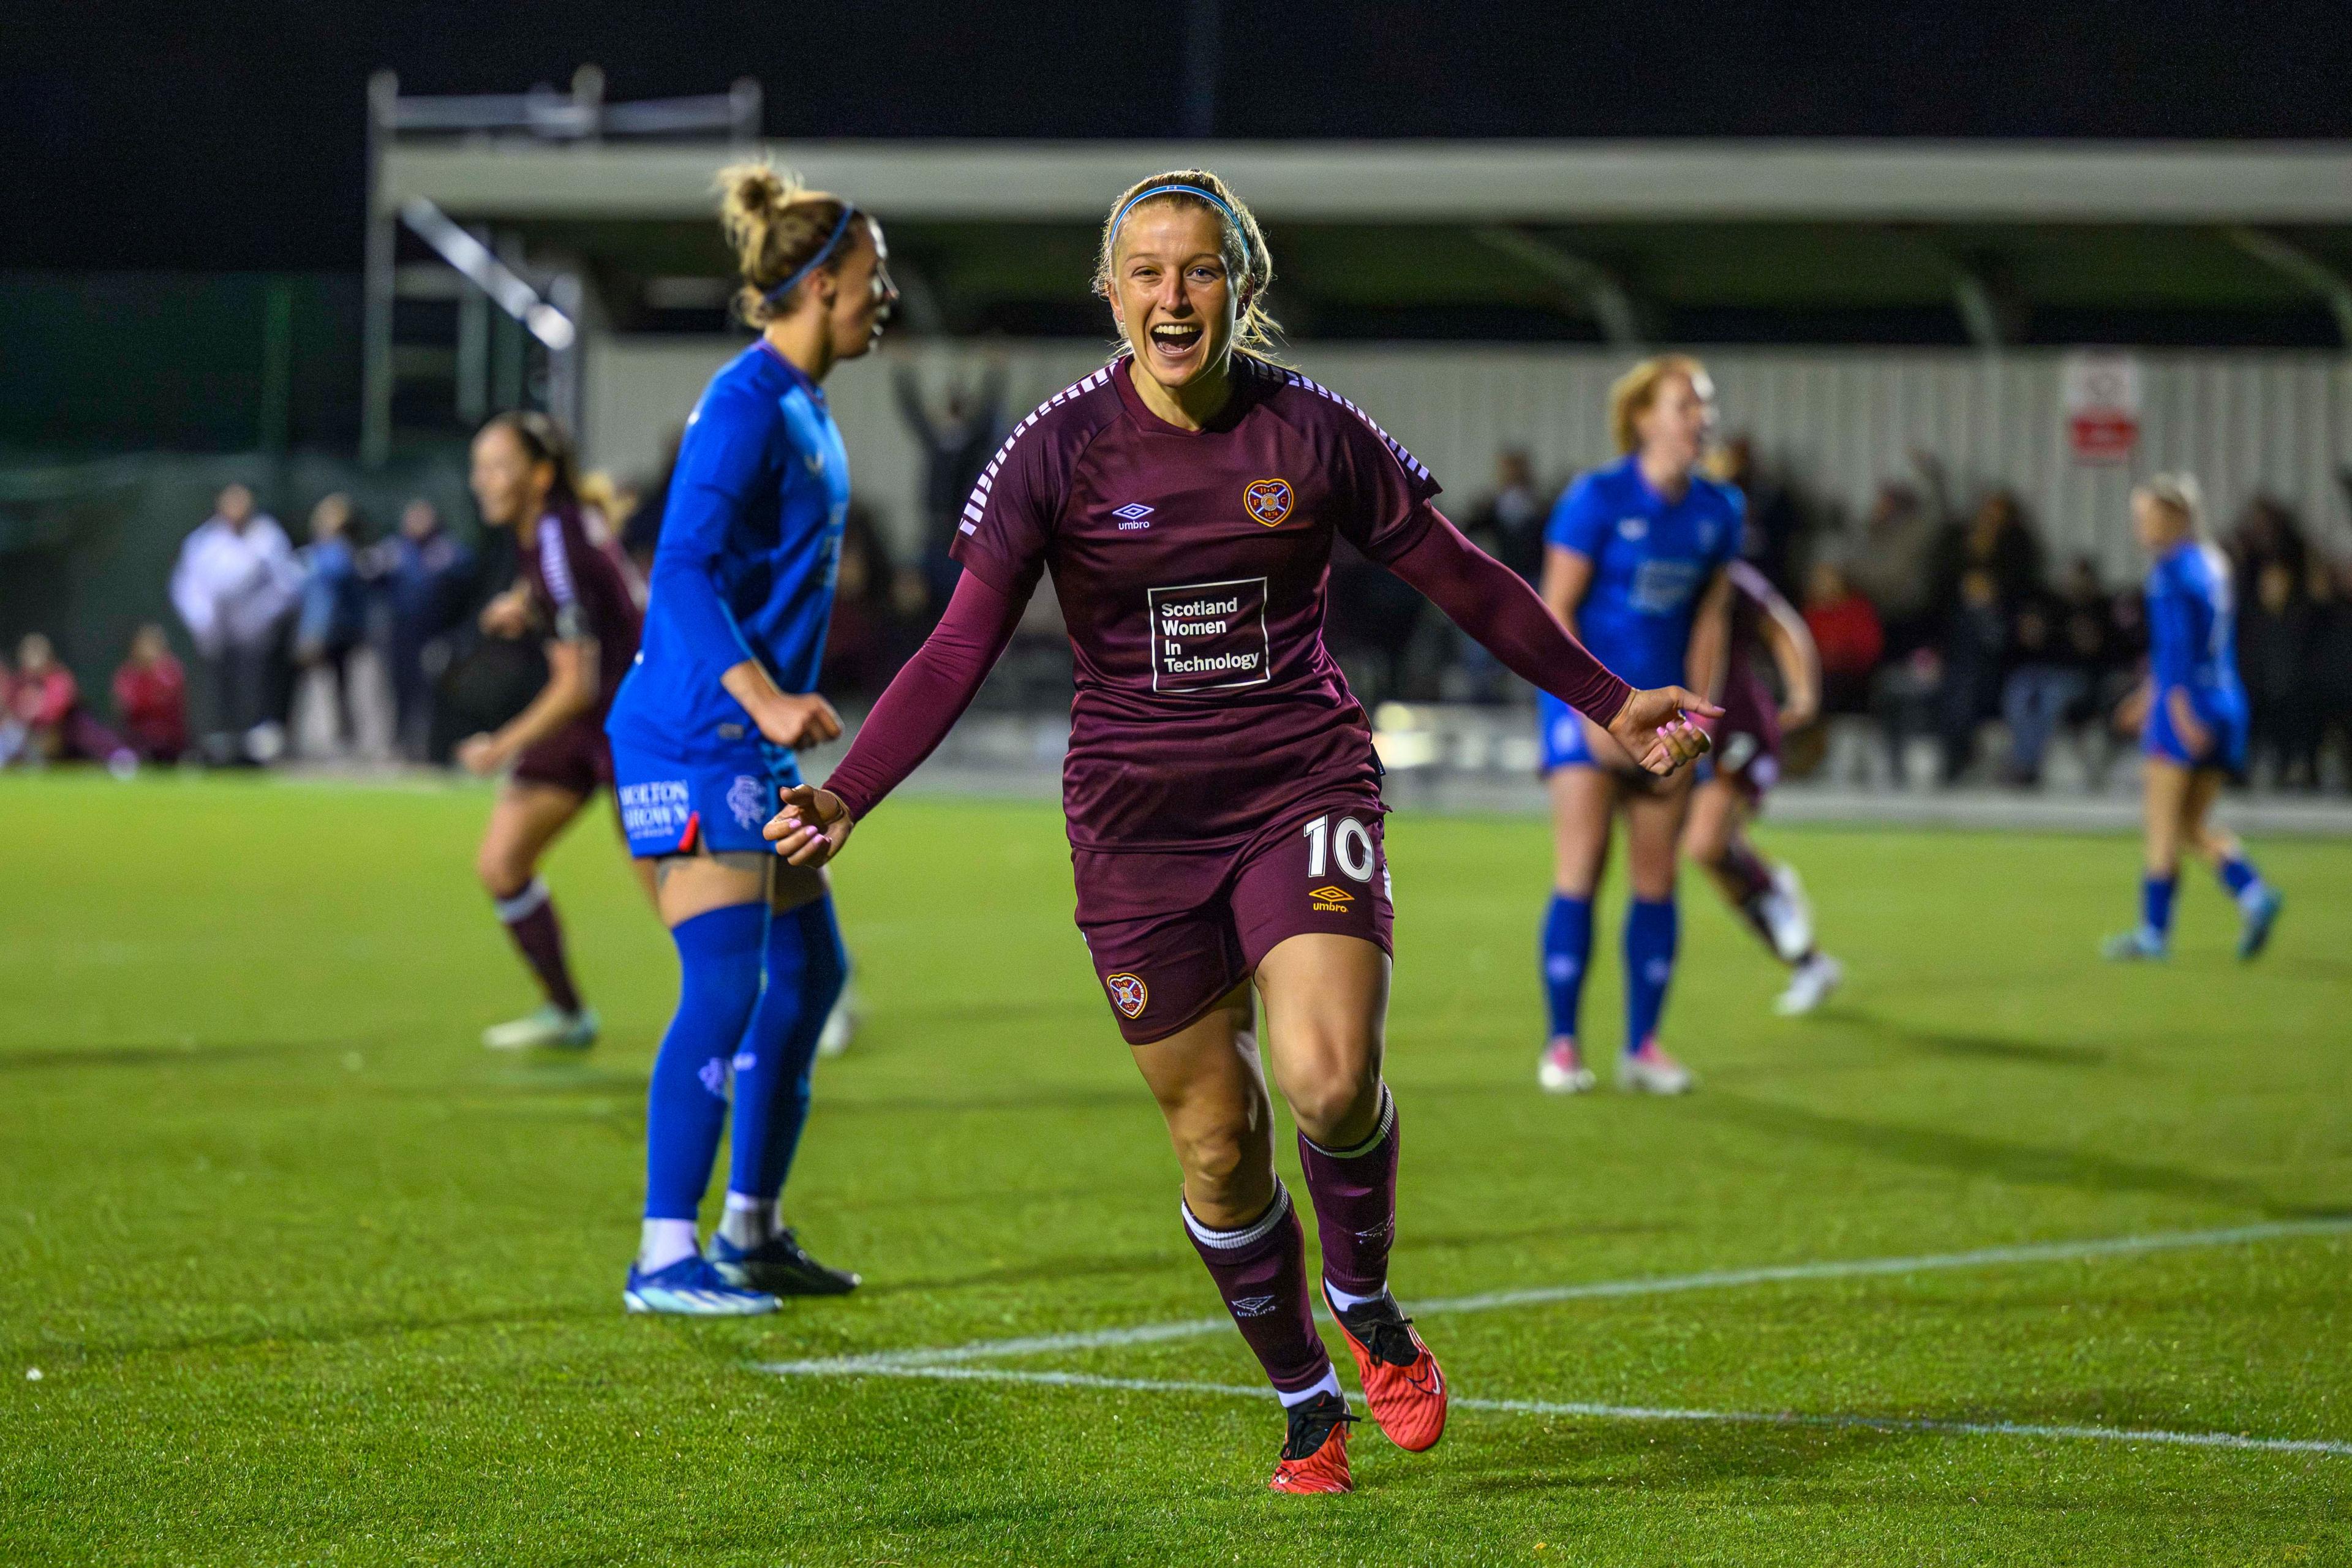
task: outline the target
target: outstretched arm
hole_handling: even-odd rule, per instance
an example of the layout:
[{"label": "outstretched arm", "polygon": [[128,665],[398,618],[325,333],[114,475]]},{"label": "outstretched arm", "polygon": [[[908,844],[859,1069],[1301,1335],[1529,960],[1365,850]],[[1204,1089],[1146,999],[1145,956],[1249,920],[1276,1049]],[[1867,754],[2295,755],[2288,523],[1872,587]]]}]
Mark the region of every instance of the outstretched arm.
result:
[{"label": "outstretched arm", "polygon": [[782,811],[765,826],[764,835],[793,865],[822,865],[838,852],[852,828],[933,752],[971,702],[1019,624],[1025,602],[989,585],[977,573],[967,569],[959,581],[940,622],[877,702],[846,755],[821,790],[803,785],[783,793]]},{"label": "outstretched arm", "polygon": [[1472,544],[1451,521],[1431,508],[1431,525],[1402,553],[1384,563],[1398,576],[1430,598],[1461,628],[1516,673],[1604,726],[1647,771],[1666,774],[1707,749],[1706,738],[1683,714],[1719,715],[1720,710],[1680,687],[1638,692],[1604,667],[1574,639],[1525,581]]}]

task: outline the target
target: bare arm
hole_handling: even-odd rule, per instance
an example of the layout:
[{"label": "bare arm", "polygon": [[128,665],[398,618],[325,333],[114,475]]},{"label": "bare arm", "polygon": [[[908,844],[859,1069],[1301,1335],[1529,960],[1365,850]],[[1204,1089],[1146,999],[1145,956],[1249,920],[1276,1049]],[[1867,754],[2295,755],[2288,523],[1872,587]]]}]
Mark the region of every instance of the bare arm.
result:
[{"label": "bare arm", "polygon": [[1734,590],[1727,572],[1719,570],[1705,588],[1696,613],[1685,658],[1685,672],[1689,684],[1712,700],[1721,693],[1727,671],[1732,596]]},{"label": "bare arm", "polygon": [[1559,545],[1547,544],[1541,576],[1540,594],[1547,606],[1571,636],[1577,635],[1577,614],[1590,588],[1594,568],[1591,557]]},{"label": "bare arm", "polygon": [[1785,599],[1776,593],[1764,602],[1766,616],[1759,631],[1780,676],[1785,696],[1780,721],[1785,729],[1797,729],[1813,721],[1820,710],[1821,678],[1818,650],[1807,625]]},{"label": "bare arm", "polygon": [[821,693],[790,694],[781,691],[761,664],[749,657],[721,672],[720,684],[744,707],[765,739],[779,745],[803,749],[837,739],[843,729],[837,713]]},{"label": "bare arm", "polygon": [[593,638],[552,640],[545,646],[550,679],[524,710],[492,734],[474,736],[459,746],[457,758],[472,773],[488,775],[510,764],[524,752],[593,710],[600,692],[598,646]]}]

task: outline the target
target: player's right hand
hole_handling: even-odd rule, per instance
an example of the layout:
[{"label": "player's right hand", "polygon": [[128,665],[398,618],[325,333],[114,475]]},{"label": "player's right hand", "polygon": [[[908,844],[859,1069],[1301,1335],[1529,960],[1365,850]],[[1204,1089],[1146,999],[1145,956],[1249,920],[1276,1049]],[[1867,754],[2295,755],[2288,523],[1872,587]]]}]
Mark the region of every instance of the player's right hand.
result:
[{"label": "player's right hand", "polygon": [[1645,771],[1664,777],[1711,749],[1711,740],[1696,719],[1720,719],[1724,710],[1685,688],[1670,687],[1634,691],[1607,726],[1608,731]]},{"label": "player's right hand", "polygon": [[854,826],[854,819],[839,796],[826,790],[803,784],[781,790],[782,811],[763,827],[763,837],[776,845],[776,852],[791,865],[814,867],[824,865],[841,851]]},{"label": "player's right hand", "polygon": [[780,694],[759,706],[752,716],[762,735],[772,743],[801,750],[837,739],[844,730],[837,712],[821,694],[811,693],[803,695]]}]

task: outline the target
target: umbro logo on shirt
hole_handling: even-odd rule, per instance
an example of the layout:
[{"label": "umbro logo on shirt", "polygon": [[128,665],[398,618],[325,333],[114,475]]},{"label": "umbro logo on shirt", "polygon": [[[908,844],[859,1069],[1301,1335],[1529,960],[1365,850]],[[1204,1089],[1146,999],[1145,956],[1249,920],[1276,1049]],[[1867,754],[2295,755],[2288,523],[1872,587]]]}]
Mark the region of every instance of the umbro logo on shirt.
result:
[{"label": "umbro logo on shirt", "polygon": [[1150,526],[1148,520],[1156,509],[1138,501],[1115,510],[1111,515],[1121,520],[1118,525],[1121,531],[1146,530]]}]

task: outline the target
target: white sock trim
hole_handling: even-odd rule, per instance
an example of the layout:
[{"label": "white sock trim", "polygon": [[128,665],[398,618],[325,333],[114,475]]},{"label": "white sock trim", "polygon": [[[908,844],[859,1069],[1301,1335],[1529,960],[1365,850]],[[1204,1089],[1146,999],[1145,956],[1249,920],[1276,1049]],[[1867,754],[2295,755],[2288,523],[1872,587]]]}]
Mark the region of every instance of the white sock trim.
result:
[{"label": "white sock trim", "polygon": [[730,1189],[725,1195],[725,1207],[730,1212],[772,1210],[776,1206],[777,1200],[736,1192]]},{"label": "white sock trim", "polygon": [[1325,1394],[1345,1397],[1333,1368],[1327,1368],[1325,1374],[1318,1383],[1306,1389],[1295,1392],[1276,1390],[1278,1398],[1286,1410],[1312,1400]]},{"label": "white sock trim", "polygon": [[638,1267],[640,1272],[652,1273],[698,1253],[699,1244],[696,1222],[689,1219],[667,1219],[646,1218],[642,1224]]},{"label": "white sock trim", "polygon": [[534,877],[524,889],[510,898],[494,900],[494,909],[501,922],[511,924],[530,916],[549,901],[551,894],[543,880]]},{"label": "white sock trim", "polygon": [[1384,1281],[1379,1289],[1369,1295],[1353,1295],[1334,1285],[1326,1275],[1323,1283],[1333,1305],[1339,1310],[1350,1310],[1379,1300],[1388,1293]]},{"label": "white sock trim", "polygon": [[1392,1098],[1384,1081],[1381,1087],[1380,1109],[1374,1131],[1360,1143],[1348,1150],[1331,1150],[1309,1139],[1305,1140],[1312,1149],[1333,1159],[1349,1159],[1360,1157],[1375,1150],[1391,1132],[1394,1118],[1394,1109]]},{"label": "white sock trim", "polygon": [[1189,1232],[1201,1246],[1222,1251],[1242,1248],[1255,1244],[1272,1232],[1291,1210],[1291,1201],[1286,1186],[1277,1178],[1274,1201],[1261,1217],[1245,1227],[1231,1230],[1217,1230],[1201,1224],[1180,1196],[1180,1212]]}]

